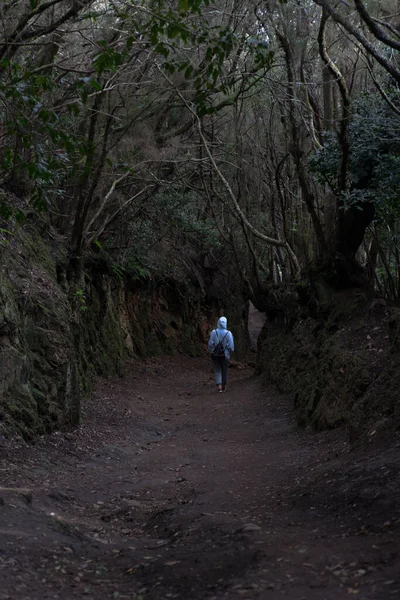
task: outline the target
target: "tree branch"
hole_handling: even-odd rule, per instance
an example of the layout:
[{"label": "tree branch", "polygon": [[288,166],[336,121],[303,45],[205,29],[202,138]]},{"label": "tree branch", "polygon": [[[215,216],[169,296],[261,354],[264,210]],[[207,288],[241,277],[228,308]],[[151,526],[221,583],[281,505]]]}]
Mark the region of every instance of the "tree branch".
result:
[{"label": "tree branch", "polygon": [[331,0],[314,0],[314,3],[318,5],[322,8],[339,24],[349,33],[359,41],[362,45],[384,68],[396,81],[396,82],[400,84],[400,70],[381,53],[374,46],[363,33],[362,33],[355,27],[351,23],[349,19],[342,15],[332,7]]},{"label": "tree branch", "polygon": [[193,116],[196,121],[200,138],[212,165],[217,175],[225,188],[237,214],[240,218],[242,222],[253,235],[259,239],[271,245],[283,247],[286,249],[292,261],[296,271],[296,278],[299,278],[301,270],[297,257],[287,241],[284,241],[277,238],[273,238],[264,234],[254,227],[249,221],[239,205],[235,195],[229,183],[219,168],[210,150],[209,145],[204,135],[201,120],[197,113],[183,96],[179,89],[177,89],[166,74],[158,67],[158,69],[171,86],[175,88],[176,92],[184,104]]},{"label": "tree branch", "polygon": [[349,154],[349,144],[347,132],[348,130],[350,107],[351,102],[345,79],[341,72],[328,55],[326,48],[325,35],[325,29],[326,23],[329,18],[327,11],[323,8],[318,35],[319,52],[322,60],[326,66],[334,76],[339,88],[342,99],[342,114],[340,128],[340,144],[342,151],[342,157],[338,183],[338,188],[339,194],[346,189],[347,169]]},{"label": "tree branch", "polygon": [[375,37],[386,45],[396,50],[400,50],[400,42],[394,40],[388,36],[386,34],[379,26],[375,20],[371,16],[368,12],[362,0],[354,0],[355,5],[357,11],[362,19],[366,24],[368,28]]},{"label": "tree branch", "polygon": [[[93,2],[93,0],[80,0],[72,3],[72,7],[61,16],[58,20],[54,21],[49,25],[36,30],[25,31],[25,29],[31,19],[54,5],[62,1],[60,0],[52,0],[41,5],[23,17],[20,21],[12,34],[5,41],[0,48],[0,59],[6,57],[11,58],[18,48],[17,40],[21,42],[46,35],[53,32],[61,25],[68,20],[76,16],[84,8]],[[4,71],[4,66],[0,71]]]}]

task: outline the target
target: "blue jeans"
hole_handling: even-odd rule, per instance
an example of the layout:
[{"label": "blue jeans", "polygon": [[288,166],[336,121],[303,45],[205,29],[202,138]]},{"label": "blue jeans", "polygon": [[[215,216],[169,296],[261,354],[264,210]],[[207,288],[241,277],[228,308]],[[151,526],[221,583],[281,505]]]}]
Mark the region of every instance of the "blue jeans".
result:
[{"label": "blue jeans", "polygon": [[225,388],[227,381],[227,376],[229,360],[224,357],[212,357],[212,362],[214,370],[215,376],[215,381],[217,385],[221,385]]}]

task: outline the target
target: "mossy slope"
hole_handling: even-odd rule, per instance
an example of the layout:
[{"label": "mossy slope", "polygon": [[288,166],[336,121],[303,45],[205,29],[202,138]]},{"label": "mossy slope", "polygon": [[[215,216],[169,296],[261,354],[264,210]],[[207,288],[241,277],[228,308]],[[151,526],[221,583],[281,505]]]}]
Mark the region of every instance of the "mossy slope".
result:
[{"label": "mossy slope", "polygon": [[278,322],[266,324],[260,339],[258,369],[269,379],[275,382],[281,390],[292,394],[298,423],[304,426],[309,425],[316,429],[326,429],[346,424],[352,440],[372,433],[378,436],[378,429],[384,435],[388,428],[400,427],[400,376],[400,354],[395,342],[400,322],[400,313],[395,309],[387,307],[384,301],[369,299],[358,291],[348,291],[334,296],[334,303],[317,318],[299,316],[291,326],[284,326]]},{"label": "mossy slope", "polygon": [[95,374],[109,377],[123,375],[127,359],[181,353],[196,357],[205,351],[209,331],[221,314],[225,313],[236,336],[239,357],[246,352],[248,340],[246,335],[247,315],[244,298],[226,293],[225,297],[217,298],[189,282],[183,286],[181,282],[118,278],[97,262],[88,262],[77,283],[69,283],[66,277],[67,254],[63,239],[48,235],[46,228],[38,236],[36,226],[20,228],[14,235],[2,239],[0,247],[0,434],[20,434],[27,440],[61,427],[69,427],[79,423],[80,397],[91,392]]}]

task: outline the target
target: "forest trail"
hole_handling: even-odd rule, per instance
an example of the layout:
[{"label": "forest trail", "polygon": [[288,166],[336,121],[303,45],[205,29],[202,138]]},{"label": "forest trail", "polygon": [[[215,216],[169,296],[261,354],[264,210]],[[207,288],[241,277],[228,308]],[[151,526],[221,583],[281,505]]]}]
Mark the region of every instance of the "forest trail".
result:
[{"label": "forest trail", "polygon": [[291,400],[263,387],[248,369],[231,369],[228,393],[216,395],[208,360],[179,357],[132,364],[125,379],[99,382],[92,398],[85,403],[85,420],[77,431],[43,438],[33,447],[2,445],[0,479],[0,600],[94,599],[181,600],[253,599],[340,600],[354,597],[363,600],[383,600],[400,598],[400,522],[398,449],[349,449],[344,431],[316,434],[295,428]]}]

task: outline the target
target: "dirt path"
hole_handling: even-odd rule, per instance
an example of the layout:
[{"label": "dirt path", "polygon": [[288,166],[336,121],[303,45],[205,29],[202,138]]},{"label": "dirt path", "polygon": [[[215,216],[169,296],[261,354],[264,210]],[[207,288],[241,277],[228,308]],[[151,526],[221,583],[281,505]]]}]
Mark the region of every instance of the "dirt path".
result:
[{"label": "dirt path", "polygon": [[95,395],[86,405],[84,422],[77,431],[41,440],[34,448],[3,446],[0,467],[1,486],[26,489],[0,490],[0,600],[93,599],[181,600],[254,599],[339,600],[350,598],[382,600],[400,598],[400,559],[399,448],[349,451],[343,431],[317,435],[295,429],[290,400],[262,387],[260,381],[245,370],[232,370],[228,393],[216,395],[207,361],[179,358],[133,365],[125,380],[99,382]]}]

